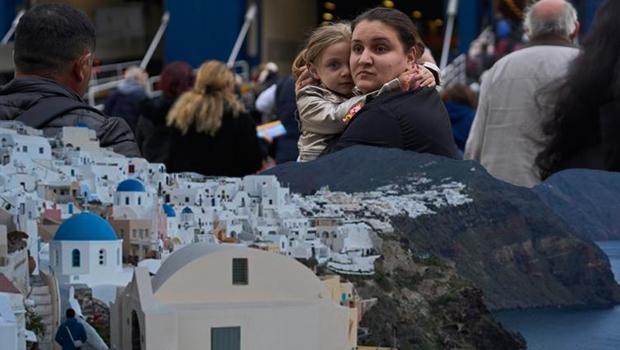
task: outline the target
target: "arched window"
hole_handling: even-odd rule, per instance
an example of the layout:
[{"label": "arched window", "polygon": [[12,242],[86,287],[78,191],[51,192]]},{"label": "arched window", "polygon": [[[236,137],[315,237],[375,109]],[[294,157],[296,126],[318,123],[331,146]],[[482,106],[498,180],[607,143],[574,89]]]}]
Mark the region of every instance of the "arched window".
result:
[{"label": "arched window", "polygon": [[80,252],[78,249],[74,249],[72,252],[72,267],[80,267]]},{"label": "arched window", "polygon": [[129,205],[130,204],[130,200],[129,197],[126,197],[125,200],[125,205]]},{"label": "arched window", "polygon": [[141,204],[142,200],[141,202],[141,197],[138,197],[138,205],[142,205]]},{"label": "arched window", "polygon": [[99,252],[99,265],[105,265],[106,263],[106,251],[104,249],[100,249]]}]

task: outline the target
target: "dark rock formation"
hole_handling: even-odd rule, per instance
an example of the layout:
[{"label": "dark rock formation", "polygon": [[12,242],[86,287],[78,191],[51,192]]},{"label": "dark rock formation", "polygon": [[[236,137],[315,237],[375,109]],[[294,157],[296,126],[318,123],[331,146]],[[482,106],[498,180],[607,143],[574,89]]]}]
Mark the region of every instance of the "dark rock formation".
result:
[{"label": "dark rock formation", "polygon": [[376,263],[376,275],[371,279],[353,279],[357,290],[363,298],[377,297],[379,302],[363,317],[361,327],[369,327],[369,336],[361,342],[373,345],[394,346],[400,349],[520,349],[525,348],[525,341],[520,335],[509,332],[496,323],[483,302],[480,290],[458,276],[455,269],[444,261],[435,257],[421,258],[411,253],[408,242],[399,239],[400,234],[384,236],[384,256]]},{"label": "dark rock formation", "polygon": [[572,169],[563,171],[553,175],[544,182],[533,189],[546,204],[572,228],[576,235],[584,239],[595,240],[620,240],[620,189],[620,173],[594,170],[578,169]]},{"label": "dark rock formation", "polygon": [[552,306],[608,306],[620,302],[620,288],[614,280],[608,259],[602,251],[592,243],[583,241],[574,236],[569,226],[544,204],[532,190],[511,185],[493,178],[478,163],[396,150],[358,146],[306,163],[288,163],[266,172],[276,175],[282,184],[290,186],[292,192],[311,193],[327,185],[332,191],[359,192],[374,190],[384,185],[399,184],[403,188],[413,178],[425,177],[431,180],[428,186],[448,181],[457,181],[466,185],[465,193],[474,201],[465,205],[433,208],[436,214],[419,216],[415,219],[408,217],[393,217],[391,223],[416,253],[437,255],[453,261],[459,274],[484,292],[484,300],[489,308],[494,309]]}]

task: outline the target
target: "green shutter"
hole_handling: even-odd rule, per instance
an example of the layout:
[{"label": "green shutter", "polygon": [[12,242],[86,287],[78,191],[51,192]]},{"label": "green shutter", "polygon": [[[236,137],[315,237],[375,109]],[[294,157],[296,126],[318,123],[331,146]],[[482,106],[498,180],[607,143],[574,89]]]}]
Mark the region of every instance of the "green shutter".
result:
[{"label": "green shutter", "polygon": [[240,327],[219,327],[217,328],[211,328],[211,350],[240,350]]}]

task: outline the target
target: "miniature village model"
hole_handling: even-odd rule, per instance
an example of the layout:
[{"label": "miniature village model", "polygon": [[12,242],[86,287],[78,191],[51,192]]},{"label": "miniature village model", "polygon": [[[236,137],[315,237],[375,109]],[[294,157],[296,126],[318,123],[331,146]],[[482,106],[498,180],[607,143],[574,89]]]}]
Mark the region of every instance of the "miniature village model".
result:
[{"label": "miniature village model", "polygon": [[[159,349],[219,348],[219,344],[232,342],[241,349],[289,349],[293,343],[296,349],[356,349],[359,320],[375,301],[360,299],[346,276],[372,276],[375,262],[381,255],[381,234],[391,233],[390,216],[398,215],[416,216],[433,213],[429,206],[460,205],[470,201],[460,183],[447,183],[422,193],[400,195],[392,188],[381,188],[373,192],[351,194],[323,189],[311,195],[294,194],[273,175],[255,175],[242,178],[212,178],[191,173],[167,174],[164,164],[152,164],[141,158],[127,158],[100,147],[93,130],[67,126],[54,138],[45,138],[41,132],[15,122],[1,122],[0,127],[0,313],[0,333],[10,348],[25,349],[29,342],[38,342],[41,349],[52,349],[53,336],[66,307],[77,309],[92,347]],[[324,272],[317,277],[317,268]]]}]

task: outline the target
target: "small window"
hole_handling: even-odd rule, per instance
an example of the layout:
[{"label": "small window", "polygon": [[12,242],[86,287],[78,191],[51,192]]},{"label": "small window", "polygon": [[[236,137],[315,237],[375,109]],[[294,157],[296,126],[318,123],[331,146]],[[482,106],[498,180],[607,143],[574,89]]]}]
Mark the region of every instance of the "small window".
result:
[{"label": "small window", "polygon": [[78,249],[74,249],[72,252],[72,267],[80,267],[80,252]]},{"label": "small window", "polygon": [[22,152],[28,152],[28,148],[25,144],[23,147],[22,145]]},{"label": "small window", "polygon": [[44,148],[43,147],[39,147],[39,154],[44,154]]},{"label": "small window", "polygon": [[104,249],[100,249],[99,252],[99,265],[105,265],[106,263],[106,251]]},{"label": "small window", "polygon": [[130,204],[130,200],[129,197],[126,197],[125,200],[125,205],[129,205]]},{"label": "small window", "polygon": [[248,285],[248,262],[247,258],[233,258],[232,275],[233,273],[233,285]]},{"label": "small window", "polygon": [[138,205],[141,205],[142,204],[141,197],[142,196],[138,197]]}]

